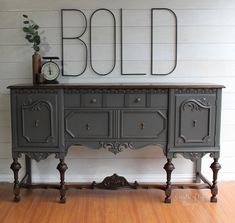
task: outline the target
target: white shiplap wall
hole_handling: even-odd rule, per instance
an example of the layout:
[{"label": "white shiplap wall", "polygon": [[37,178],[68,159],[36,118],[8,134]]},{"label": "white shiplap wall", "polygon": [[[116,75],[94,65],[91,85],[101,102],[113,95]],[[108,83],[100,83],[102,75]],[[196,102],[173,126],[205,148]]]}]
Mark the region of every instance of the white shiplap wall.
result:
[{"label": "white shiplap wall", "polygon": [[[119,9],[123,8],[124,25],[125,72],[149,72],[150,48],[149,44],[150,34],[150,7],[167,7],[173,9],[178,18],[178,65],[175,71],[171,75],[163,77],[139,76],[120,76],[119,60],[113,73],[105,77],[100,77],[94,74],[89,67],[83,76],[75,78],[61,78],[61,82],[141,82],[210,82],[224,84],[226,88],[223,93],[222,129],[221,136],[221,159],[222,169],[219,176],[219,180],[235,180],[235,169],[233,165],[235,161],[235,139],[234,135],[235,123],[235,66],[235,1],[231,0],[173,0],[169,1],[161,0],[149,0],[145,1],[139,0],[120,1],[108,0],[91,1],[83,0],[78,1],[72,0],[65,1],[59,0],[49,1],[43,0],[39,1],[33,0],[0,0],[0,181],[12,181],[12,174],[9,168],[11,161],[11,135],[9,107],[9,91],[5,88],[10,84],[31,83],[31,59],[32,51],[24,39],[24,35],[22,31],[22,14],[25,13],[31,16],[45,31],[44,35],[42,55],[61,55],[60,34],[60,8],[73,8],[82,9],[89,16],[93,10],[104,7],[112,10],[117,17],[117,29],[119,29]],[[165,162],[162,152],[151,147],[145,150],[122,152],[116,156],[105,151],[97,151],[81,148],[70,148],[66,161],[69,167],[67,174],[67,181],[83,181],[100,180],[105,176],[115,172],[126,177],[130,180],[149,181],[165,181],[165,174],[162,168]],[[58,161],[52,157],[39,163],[33,163],[34,181],[58,181],[56,166]],[[173,161],[176,168],[173,175],[173,180],[182,181],[192,179],[193,167],[192,163],[179,157]],[[167,33],[171,32],[168,25],[161,28],[163,34],[158,41],[164,46],[161,51],[162,59],[161,64],[171,59],[171,49],[167,50],[166,46],[173,42]],[[205,156],[203,168],[207,175],[211,176],[208,166],[212,160]],[[99,61],[96,65],[101,67],[111,61],[106,58],[107,61]],[[109,25],[105,28],[100,25],[97,30],[107,31]],[[97,44],[104,44],[103,40],[97,39]],[[117,59],[120,60],[120,51],[118,47]],[[117,31],[117,39],[119,44],[119,31]],[[107,38],[106,45],[110,42]],[[86,33],[84,40],[88,37]]]}]

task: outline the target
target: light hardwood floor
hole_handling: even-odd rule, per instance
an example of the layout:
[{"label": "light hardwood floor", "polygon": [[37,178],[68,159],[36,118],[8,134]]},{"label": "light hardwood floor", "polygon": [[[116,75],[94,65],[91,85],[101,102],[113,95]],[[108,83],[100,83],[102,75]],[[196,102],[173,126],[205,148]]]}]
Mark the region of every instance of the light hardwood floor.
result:
[{"label": "light hardwood floor", "polygon": [[0,223],[93,223],[185,223],[189,222],[206,223],[235,223],[235,182],[227,182],[225,183],[219,183],[219,188],[218,203],[209,203],[210,194],[210,190],[192,190],[188,189],[182,190],[174,190],[172,194],[172,204],[163,204],[164,196],[164,192],[160,190],[118,190],[114,191],[100,190],[80,190],[70,189],[67,193],[67,204],[62,204],[58,203],[59,191],[51,189],[46,190],[42,189],[38,189],[30,190],[22,189],[22,198],[21,202],[17,203],[12,202],[12,184],[6,183],[0,183]]}]

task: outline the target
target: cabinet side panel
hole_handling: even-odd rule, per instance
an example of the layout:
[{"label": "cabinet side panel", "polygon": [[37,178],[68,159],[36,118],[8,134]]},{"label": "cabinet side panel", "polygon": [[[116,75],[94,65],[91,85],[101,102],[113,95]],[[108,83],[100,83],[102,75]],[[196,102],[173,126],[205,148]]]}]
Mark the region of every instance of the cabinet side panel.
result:
[{"label": "cabinet side panel", "polygon": [[215,134],[215,146],[219,147],[220,145],[220,136],[221,120],[221,112],[222,96],[222,89],[217,89],[216,107],[216,117]]},{"label": "cabinet side panel", "polygon": [[17,111],[16,98],[16,94],[14,89],[11,89],[10,94],[11,111],[11,125],[12,141],[12,157],[15,158],[17,157],[17,152],[14,151],[17,150]]}]

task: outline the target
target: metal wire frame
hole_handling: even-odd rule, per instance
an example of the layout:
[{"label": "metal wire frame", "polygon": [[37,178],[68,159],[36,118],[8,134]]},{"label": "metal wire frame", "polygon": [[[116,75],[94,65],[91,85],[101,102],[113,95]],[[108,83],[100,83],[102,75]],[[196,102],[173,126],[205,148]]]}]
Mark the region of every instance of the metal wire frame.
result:
[{"label": "metal wire frame", "polygon": [[[78,76],[82,75],[85,71],[87,67],[88,55],[88,48],[85,42],[81,39],[80,39],[86,31],[87,27],[87,19],[85,15],[81,10],[75,9],[61,9],[61,31],[62,37],[61,35],[62,47],[62,53],[61,70],[62,76]],[[83,71],[78,74],[64,74],[64,41],[65,39],[69,40],[76,39],[78,40],[84,45],[86,54],[85,57],[85,65]],[[76,11],[82,14],[84,18],[85,22],[85,26],[83,31],[79,36],[73,37],[64,37],[64,32],[63,27],[64,29],[63,22],[63,12],[66,11]]]},{"label": "metal wire frame", "polygon": [[[92,14],[90,18],[90,27],[89,25],[90,31],[90,61],[91,69],[97,74],[101,76],[104,76],[110,74],[114,69],[116,65],[116,21],[115,16],[112,11],[109,10],[105,8],[102,8],[95,10]],[[114,28],[114,34],[113,38],[114,37],[113,41],[115,42],[113,42],[114,52],[113,59],[114,62],[112,67],[111,70],[106,73],[101,73],[95,70],[94,65],[93,67],[92,52],[92,19],[96,12],[97,13],[99,11],[106,11],[111,14],[112,18],[113,18]]]},{"label": "metal wire frame", "polygon": [[[177,47],[178,43],[177,34],[178,31],[177,30],[178,25],[177,24],[177,17],[175,13],[171,9],[167,8],[151,8],[151,75],[168,75],[172,73],[175,69],[177,65]],[[155,11],[159,11],[162,10],[169,11],[174,16],[175,20],[175,49],[174,64],[173,69],[166,73],[153,73],[153,65],[154,67],[153,60],[153,12]]]},{"label": "metal wire frame", "polygon": [[123,70],[123,27],[122,23],[123,25],[122,7],[120,10],[120,48],[121,62],[120,60],[121,64],[120,62],[121,68],[121,75],[146,75],[146,73],[124,73]]}]

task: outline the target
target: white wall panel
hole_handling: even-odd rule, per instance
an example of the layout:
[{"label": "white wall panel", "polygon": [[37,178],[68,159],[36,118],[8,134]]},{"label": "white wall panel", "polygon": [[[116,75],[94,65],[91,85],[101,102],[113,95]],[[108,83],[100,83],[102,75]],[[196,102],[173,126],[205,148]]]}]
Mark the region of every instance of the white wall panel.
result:
[{"label": "white wall panel", "polygon": [[[178,44],[178,61],[185,60],[216,60],[221,61],[228,60],[235,60],[235,44],[202,44]],[[0,56],[0,61],[1,63],[10,61],[15,62],[26,62],[27,58],[31,58],[32,51],[30,50],[30,46],[0,46],[0,49],[2,53]],[[123,44],[123,54],[124,60],[136,60],[141,61],[150,59],[150,45],[139,43],[141,44]],[[108,61],[113,59],[108,53],[110,50],[111,44],[97,44],[92,46],[94,60],[108,60]],[[174,55],[173,48],[174,50],[173,44],[161,44],[158,48],[158,53],[161,52],[161,60],[173,60],[172,56]],[[48,54],[61,56],[61,49],[60,45],[42,45],[42,51],[43,55]],[[82,61],[84,57],[83,49],[79,55],[79,50],[78,46],[70,45],[66,45],[67,51],[71,51],[71,60]],[[117,59],[121,60],[120,59],[120,46],[121,45],[117,44]],[[105,53],[101,55],[96,51],[100,52],[101,50]],[[153,53],[157,56],[157,51]]]},{"label": "white wall panel", "polygon": [[11,128],[9,127],[0,127],[0,143],[10,143],[11,141]]},{"label": "white wall panel", "polygon": [[[0,180],[13,180],[12,172],[9,168],[11,161],[11,140],[9,91],[6,87],[13,84],[26,83],[31,83],[31,62],[32,50],[25,40],[22,30],[22,14],[27,14],[41,26],[44,32],[42,40],[41,55],[57,55],[61,58],[60,19],[60,8],[73,8],[82,9],[89,19],[91,14],[94,10],[102,7],[110,9],[115,14],[117,23],[117,64],[112,74],[105,77],[96,76],[88,65],[86,73],[80,77],[60,77],[61,82],[79,83],[90,82],[94,83],[111,82],[133,82],[137,83],[156,82],[198,82],[207,83],[211,82],[225,85],[222,103],[221,159],[222,169],[219,176],[219,180],[228,180],[235,179],[235,172],[231,165],[235,162],[234,144],[235,140],[234,136],[235,122],[235,87],[235,0],[200,0],[196,1],[180,0],[152,0],[144,1],[140,0],[120,1],[109,0],[92,1],[82,0],[78,1],[72,0],[65,1],[59,0],[52,1],[20,0],[1,0],[0,7],[0,153]],[[85,148],[75,147],[69,150],[67,161],[69,168],[67,175],[68,181],[85,181],[100,180],[105,176],[114,172],[125,175],[129,180],[152,181],[165,181],[165,174],[162,167],[165,163],[165,159],[160,149],[151,146],[147,149],[135,151],[128,150],[121,153],[116,156],[104,150],[95,151]],[[151,7],[167,7],[173,9],[178,18],[178,64],[176,69],[171,75],[163,77],[150,76],[150,11]],[[112,21],[98,13],[93,21],[94,46],[93,50],[104,51],[103,55],[97,52],[93,54],[96,69],[108,68],[112,62],[112,52],[109,48],[112,43],[111,35]],[[172,37],[173,28],[171,16],[163,18],[156,15],[154,31],[156,37],[153,41],[157,44],[161,60],[157,62],[159,67],[166,69],[172,64],[173,54],[172,48],[174,41]],[[59,181],[59,176],[56,167],[58,161],[51,156],[48,160],[33,164],[34,181]],[[173,173],[173,181],[192,180],[193,165],[190,161],[180,158],[174,160],[176,169]],[[68,42],[69,56],[65,69],[75,72],[84,65],[84,58],[81,49],[73,52],[74,42]],[[146,72],[147,76],[120,76],[120,8],[123,8],[123,26],[124,66],[125,72]],[[76,28],[79,33],[83,27],[83,22],[79,16],[77,20],[68,19],[68,33],[73,34]],[[211,177],[211,171],[208,165],[213,161],[206,155],[203,165],[203,169],[207,176]],[[82,39],[88,43],[89,29]],[[105,35],[95,35],[101,33]],[[24,163],[22,158],[20,163]]]},{"label": "white wall panel", "polygon": [[8,111],[0,111],[0,127],[10,127],[11,123],[10,114]]},{"label": "white wall panel", "polygon": [[[110,175],[117,173],[126,176],[133,181],[135,176],[141,181],[150,181],[154,182],[156,179],[162,182],[165,182],[165,173],[163,168],[159,168],[159,166],[164,166],[165,162],[164,158],[137,159],[129,158],[116,159],[116,158],[111,159],[93,158],[95,157],[87,159],[86,158],[80,159],[67,159],[68,169],[67,173],[68,177],[71,181],[76,181],[78,177],[82,182],[96,180],[101,181],[105,176]],[[49,170],[55,171],[55,167],[59,161],[51,157],[46,161],[42,161],[39,163],[33,163],[33,170],[36,176],[35,180],[37,180],[40,176],[45,174],[47,178],[53,177],[49,180],[59,180],[57,176],[50,176]],[[177,173],[181,176],[185,173],[185,169],[193,171],[193,166],[192,162],[185,159],[182,166],[182,158],[177,158],[179,159],[175,159],[175,167],[177,167],[175,171],[177,179]]]},{"label": "white wall panel", "polygon": [[[192,44],[196,43],[209,44],[223,44],[227,43],[230,44],[235,42],[235,26],[225,26],[227,27],[220,26],[208,27],[198,26],[194,27],[189,26],[185,27],[183,26],[178,28],[178,43],[183,44]],[[149,44],[150,27],[127,27],[123,26],[123,44],[134,44],[138,43]],[[0,45],[28,45],[25,40],[23,33],[22,28],[5,29],[1,28]],[[59,28],[49,27],[51,28],[41,28],[44,32],[43,36],[42,43],[46,42],[51,45],[61,45],[61,29]],[[173,26],[164,26],[160,27],[154,27],[154,35],[160,36],[153,42],[158,43],[174,43],[174,39],[172,37],[172,30],[174,30]],[[93,27],[94,38],[96,36],[96,43],[113,43],[113,41],[109,39],[112,34],[112,30],[108,27]],[[65,28],[64,33],[67,37],[74,36],[82,32],[85,27],[73,27],[71,28]],[[83,40],[88,41],[89,32],[88,29],[82,37]],[[120,43],[120,38],[119,36],[120,28],[121,27],[117,26],[117,43]],[[95,33],[99,32],[106,33],[100,37]]]},{"label": "white wall panel", "polygon": [[199,9],[226,9],[230,10],[235,8],[235,2],[232,0],[199,0],[194,2],[186,0],[172,0],[168,1],[162,0],[148,0],[147,4],[140,0],[129,1],[123,0],[116,1],[114,0],[103,0],[87,2],[87,0],[80,0],[79,2],[74,0],[67,0],[66,2],[62,0],[51,1],[43,0],[39,1],[35,0],[21,0],[20,2],[12,0],[13,1],[6,0],[2,0],[1,2],[3,9],[8,10],[37,10],[41,9],[42,10],[67,8],[71,8],[96,9],[99,7],[113,8],[117,8],[121,7],[131,9],[147,9],[151,7],[167,7],[175,9],[182,9],[186,10]]},{"label": "white wall panel", "polygon": [[[1,159],[10,159],[12,157],[11,154],[11,143],[0,143],[0,155]],[[5,169],[4,167],[3,169]]]},{"label": "white wall panel", "polygon": [[[192,61],[186,60],[184,61],[179,61],[176,70],[168,77],[172,79],[177,78],[215,78],[229,78],[235,74],[235,64],[233,60],[215,61],[204,61],[196,60]],[[31,73],[32,65],[30,60],[25,62],[21,62],[17,63],[13,62],[7,63],[0,63],[2,76],[1,77],[2,80],[7,79],[16,79],[20,77],[24,79],[31,78]],[[141,69],[149,73],[150,71],[150,61],[141,61],[141,63],[134,61],[124,61],[125,70],[137,70]],[[81,69],[84,65],[84,61],[67,61],[65,66],[74,67],[75,72],[79,68]],[[115,76],[120,77],[120,61],[117,61],[114,75],[110,73],[110,76]],[[159,61],[158,66],[168,67],[169,62],[170,64],[174,61]],[[88,77],[90,76],[95,77],[93,73],[91,73],[88,66],[86,73],[84,76]],[[96,63],[98,67],[101,66],[105,66],[106,61],[97,61]],[[225,91],[233,91],[233,88],[230,87],[229,89],[225,89]],[[153,78],[158,81],[157,77]],[[83,79],[83,76],[79,77]],[[67,63],[70,63],[69,66]],[[109,76],[106,77],[109,78]]]},{"label": "white wall panel", "polygon": [[0,111],[9,111],[10,109],[10,99],[9,94],[0,94],[0,103],[1,101]]}]

